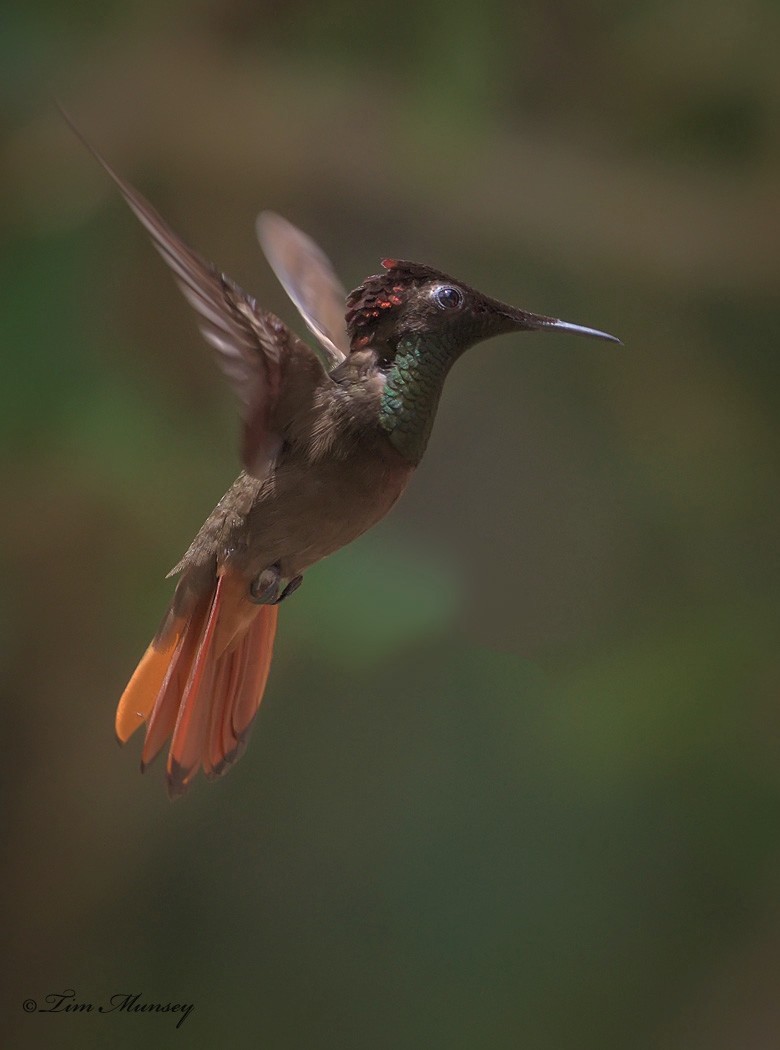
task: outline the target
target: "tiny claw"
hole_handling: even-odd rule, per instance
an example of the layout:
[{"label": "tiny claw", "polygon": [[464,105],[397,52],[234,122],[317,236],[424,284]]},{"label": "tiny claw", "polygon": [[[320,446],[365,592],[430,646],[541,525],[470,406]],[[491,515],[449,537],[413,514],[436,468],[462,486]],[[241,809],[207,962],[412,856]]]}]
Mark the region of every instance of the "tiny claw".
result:
[{"label": "tiny claw", "polygon": [[279,604],[291,595],[299,588],[303,581],[303,576],[300,574],[291,579],[287,584],[279,596],[275,600],[274,604]]}]

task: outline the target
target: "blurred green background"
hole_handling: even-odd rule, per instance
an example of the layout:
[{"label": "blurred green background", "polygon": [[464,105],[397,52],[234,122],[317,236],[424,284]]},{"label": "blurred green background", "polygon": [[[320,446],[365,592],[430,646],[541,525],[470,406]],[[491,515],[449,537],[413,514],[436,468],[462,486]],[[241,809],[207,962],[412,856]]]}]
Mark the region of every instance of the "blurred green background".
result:
[{"label": "blurred green background", "polygon": [[[407,6],[231,0],[63,5],[6,0],[0,15],[0,162],[2,582],[0,612],[4,800],[4,1045],[17,1047],[258,1046],[275,1048],[763,1048],[780,1046],[780,755],[778,373],[780,253],[780,7],[765,0],[619,3],[419,3]],[[138,741],[116,750],[112,710],[171,593],[164,576],[237,471],[235,408],[168,273],[110,184],[53,109],[56,94],[90,138],[195,246],[300,330],[252,235],[257,209],[273,207],[313,234],[352,288],[388,254],[430,262],[506,301],[618,333],[626,349],[558,336],[504,337],[469,353],[451,374],[427,457],[399,507],[372,533],[309,573],[302,592],[282,610],[276,662],[248,753],[228,778],[169,805],[160,768],[138,776]],[[196,1005],[180,1031],[167,1016],[23,1014],[21,1001],[68,988],[96,1006],[118,992]]]}]

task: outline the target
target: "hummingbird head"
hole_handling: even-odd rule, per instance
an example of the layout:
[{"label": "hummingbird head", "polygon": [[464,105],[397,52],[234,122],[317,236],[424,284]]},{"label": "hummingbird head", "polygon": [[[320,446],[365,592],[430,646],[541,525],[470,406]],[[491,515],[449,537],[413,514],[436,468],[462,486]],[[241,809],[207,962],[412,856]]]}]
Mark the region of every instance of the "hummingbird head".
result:
[{"label": "hummingbird head", "polygon": [[478,342],[497,335],[519,331],[561,330],[614,342],[621,342],[607,333],[516,308],[489,297],[462,282],[429,266],[401,260],[385,259],[381,261],[387,272],[369,277],[347,297],[346,308],[347,329],[353,351],[371,346],[392,358],[398,345],[407,336],[422,336],[444,342],[453,358]]}]

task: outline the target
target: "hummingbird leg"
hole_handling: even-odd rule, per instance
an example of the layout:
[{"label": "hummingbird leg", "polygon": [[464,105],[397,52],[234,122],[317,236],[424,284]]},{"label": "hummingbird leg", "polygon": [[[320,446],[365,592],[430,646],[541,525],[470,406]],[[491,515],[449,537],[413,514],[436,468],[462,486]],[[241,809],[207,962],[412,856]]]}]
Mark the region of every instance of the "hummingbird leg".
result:
[{"label": "hummingbird leg", "polygon": [[279,596],[275,600],[274,604],[278,604],[287,598],[298,589],[303,581],[303,576],[300,574],[291,579],[287,584]]},{"label": "hummingbird leg", "polygon": [[279,601],[279,589],[281,577],[279,565],[274,564],[261,572],[249,585],[249,597],[252,602],[258,604],[274,604]]}]

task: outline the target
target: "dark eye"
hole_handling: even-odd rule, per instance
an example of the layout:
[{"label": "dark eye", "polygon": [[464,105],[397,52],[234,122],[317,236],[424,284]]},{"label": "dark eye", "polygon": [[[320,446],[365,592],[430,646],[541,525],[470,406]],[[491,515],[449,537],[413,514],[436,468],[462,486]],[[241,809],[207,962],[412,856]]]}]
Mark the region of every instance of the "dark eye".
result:
[{"label": "dark eye", "polygon": [[459,288],[451,286],[444,285],[436,288],[433,292],[433,297],[434,301],[438,307],[444,310],[449,310],[456,309],[462,305],[464,298],[463,292]]}]

